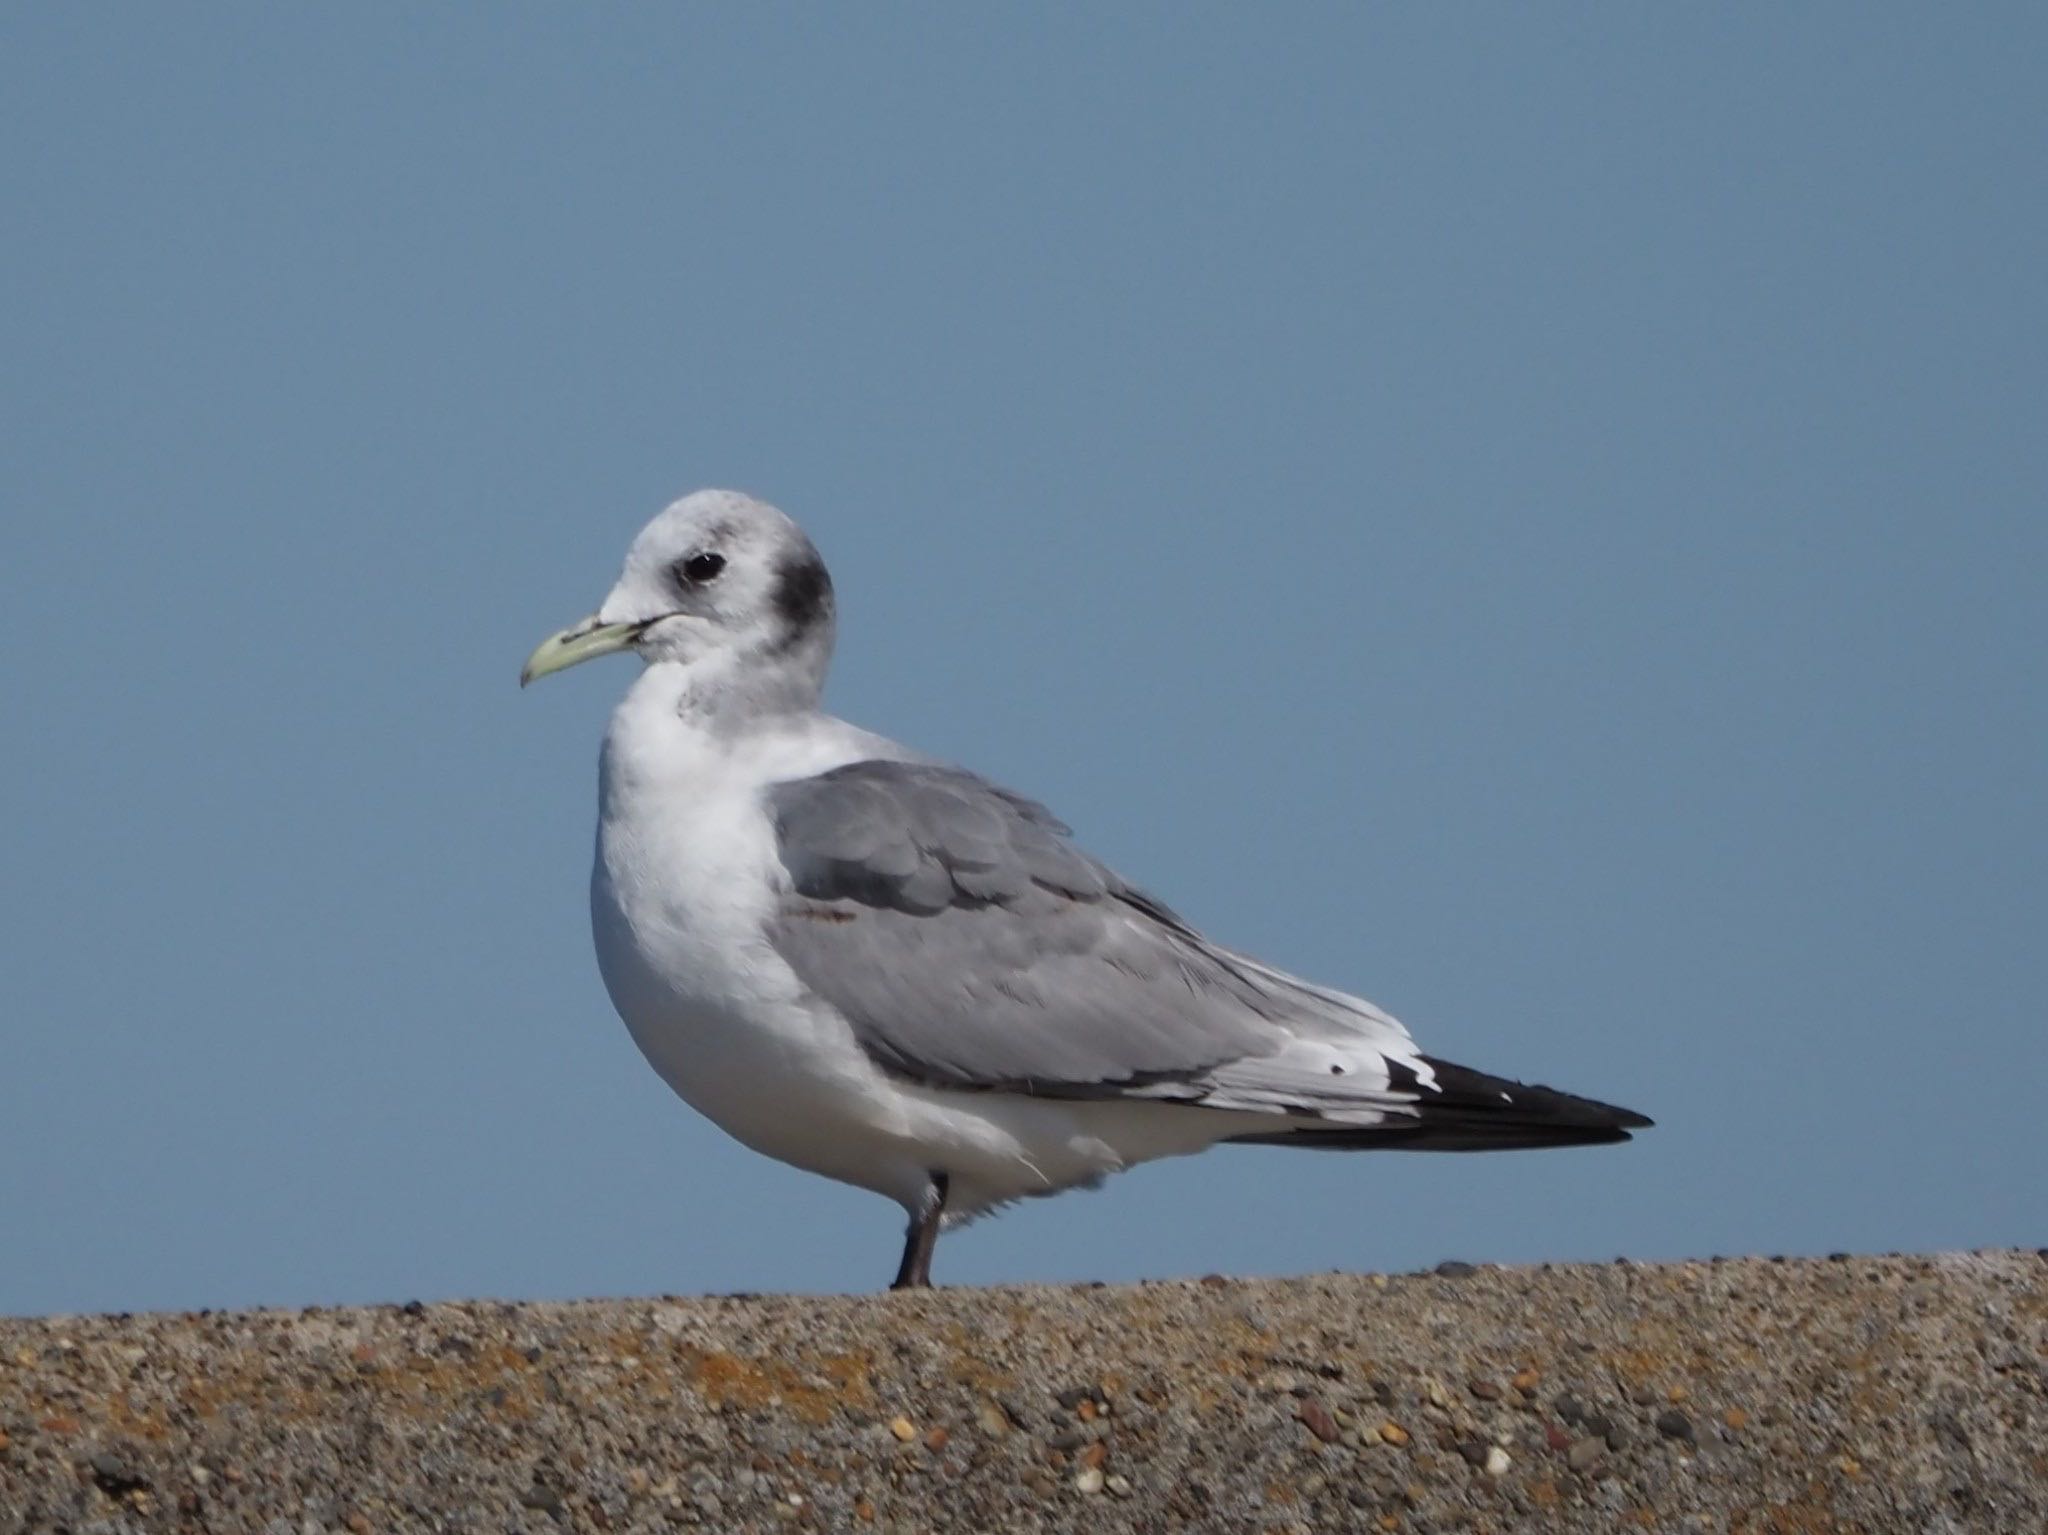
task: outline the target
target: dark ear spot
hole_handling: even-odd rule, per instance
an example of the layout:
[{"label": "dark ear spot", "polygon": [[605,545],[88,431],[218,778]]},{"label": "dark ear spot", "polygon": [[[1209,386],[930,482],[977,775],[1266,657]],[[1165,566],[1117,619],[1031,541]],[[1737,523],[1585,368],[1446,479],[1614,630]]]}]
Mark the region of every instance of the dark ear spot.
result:
[{"label": "dark ear spot", "polygon": [[784,626],[784,644],[792,644],[830,617],[834,605],[830,578],[823,563],[814,550],[806,549],[783,558],[776,570],[771,600]]}]

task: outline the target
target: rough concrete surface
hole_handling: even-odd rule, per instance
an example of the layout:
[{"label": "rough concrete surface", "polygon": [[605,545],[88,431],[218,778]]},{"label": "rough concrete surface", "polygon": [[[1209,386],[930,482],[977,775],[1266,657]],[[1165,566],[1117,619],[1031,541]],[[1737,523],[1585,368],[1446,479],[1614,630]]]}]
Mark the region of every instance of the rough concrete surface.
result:
[{"label": "rough concrete surface", "polygon": [[0,1320],[0,1531],[636,1531],[1512,1531],[2048,1531],[2048,1258],[2007,1251],[1935,1256],[1500,1269],[1449,1263],[1433,1274],[1171,1282],[1126,1288],[953,1289],[901,1296],[710,1298]]}]

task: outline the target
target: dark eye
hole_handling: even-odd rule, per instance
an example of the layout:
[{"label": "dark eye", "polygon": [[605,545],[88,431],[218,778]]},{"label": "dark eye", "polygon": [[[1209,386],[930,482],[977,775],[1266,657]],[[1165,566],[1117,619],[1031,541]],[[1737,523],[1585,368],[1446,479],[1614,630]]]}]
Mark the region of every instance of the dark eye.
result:
[{"label": "dark eye", "polygon": [[721,572],[727,563],[723,555],[710,552],[702,552],[692,555],[679,562],[673,569],[681,583],[688,585],[699,585],[713,581]]}]

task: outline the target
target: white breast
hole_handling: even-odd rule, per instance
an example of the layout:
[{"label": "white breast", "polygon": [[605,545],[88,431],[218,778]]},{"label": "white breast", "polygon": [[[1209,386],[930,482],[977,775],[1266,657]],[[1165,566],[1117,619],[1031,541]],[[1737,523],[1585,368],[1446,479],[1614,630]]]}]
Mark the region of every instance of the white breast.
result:
[{"label": "white breast", "polygon": [[770,734],[735,740],[680,717],[662,668],[650,668],[616,712],[604,748],[591,897],[593,931],[600,970],[614,1004],[648,1062],[685,1101],[754,1149],[821,1173],[873,1185],[872,1177],[853,1175],[873,1158],[858,1144],[887,1112],[886,1093],[840,1018],[816,1004],[765,937],[766,924],[787,887],[762,794],[764,782],[821,771],[866,754],[863,738],[783,740]]}]

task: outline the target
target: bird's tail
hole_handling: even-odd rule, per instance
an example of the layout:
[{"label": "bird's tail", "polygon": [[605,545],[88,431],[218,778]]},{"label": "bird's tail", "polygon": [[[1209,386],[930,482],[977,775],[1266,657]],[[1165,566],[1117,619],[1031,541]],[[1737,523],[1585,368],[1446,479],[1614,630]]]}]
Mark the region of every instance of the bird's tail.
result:
[{"label": "bird's tail", "polygon": [[1283,1145],[1304,1149],[1348,1150],[1485,1151],[1605,1144],[1631,1140],[1631,1131],[1654,1123],[1642,1114],[1602,1102],[1490,1075],[1423,1056],[1434,1077],[1434,1087],[1420,1080],[1394,1082],[1395,1090],[1416,1095],[1415,1118],[1398,1117],[1376,1126],[1297,1124],[1289,1130],[1232,1137],[1236,1143]]}]

